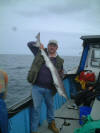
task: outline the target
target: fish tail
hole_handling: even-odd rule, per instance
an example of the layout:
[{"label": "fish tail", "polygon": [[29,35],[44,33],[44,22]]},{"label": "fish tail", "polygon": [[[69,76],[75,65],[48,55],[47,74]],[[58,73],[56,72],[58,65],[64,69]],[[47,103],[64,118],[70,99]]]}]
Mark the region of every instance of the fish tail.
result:
[{"label": "fish tail", "polygon": [[36,36],[36,40],[37,38],[35,46],[38,47],[40,47],[40,43],[41,45],[40,40],[40,31]]}]

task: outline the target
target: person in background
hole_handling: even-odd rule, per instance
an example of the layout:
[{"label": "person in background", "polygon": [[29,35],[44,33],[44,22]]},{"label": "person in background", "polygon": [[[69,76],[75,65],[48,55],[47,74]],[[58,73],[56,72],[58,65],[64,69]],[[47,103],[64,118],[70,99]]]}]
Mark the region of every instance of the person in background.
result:
[{"label": "person in background", "polygon": [[91,102],[95,99],[95,90],[93,85],[89,86],[88,85],[87,89],[80,92],[75,96],[75,102],[77,106],[79,106],[83,104],[85,106],[91,106]]},{"label": "person in background", "polygon": [[[53,97],[56,91],[56,89],[54,89],[53,80],[50,70],[46,66],[45,62],[42,56],[38,47],[35,47],[35,42],[30,42],[29,41],[28,46],[34,55],[35,55],[35,59],[34,59],[30,70],[28,74],[28,80],[33,86],[32,90],[32,94],[33,104],[37,106],[33,107],[32,118],[32,123],[31,127],[32,133],[37,133],[38,129],[39,122],[40,118],[40,111],[43,99],[44,99],[47,107],[47,114],[48,128],[54,132],[55,133],[59,133],[59,131],[57,127],[56,126],[54,118],[54,97]],[[59,56],[57,54],[58,44],[56,40],[50,40],[48,44],[48,48],[46,49],[45,50],[44,47],[41,43],[40,49],[44,49],[50,59],[57,69],[61,77],[63,77],[63,64],[64,60]]]},{"label": "person in background", "polygon": [[8,77],[7,73],[1,70],[0,71],[0,133],[8,133],[8,114],[5,102],[4,100],[6,96],[7,90],[8,81]]}]

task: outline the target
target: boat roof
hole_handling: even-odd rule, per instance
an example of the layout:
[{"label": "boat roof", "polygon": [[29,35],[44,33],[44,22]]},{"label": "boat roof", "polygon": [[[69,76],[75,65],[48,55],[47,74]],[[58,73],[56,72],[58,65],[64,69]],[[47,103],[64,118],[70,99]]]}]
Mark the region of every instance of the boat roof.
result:
[{"label": "boat roof", "polygon": [[100,35],[90,35],[86,36],[81,36],[80,40],[81,38],[83,40],[86,45],[88,43],[89,44],[93,43],[92,44],[94,43],[95,44],[99,43],[100,45]]}]

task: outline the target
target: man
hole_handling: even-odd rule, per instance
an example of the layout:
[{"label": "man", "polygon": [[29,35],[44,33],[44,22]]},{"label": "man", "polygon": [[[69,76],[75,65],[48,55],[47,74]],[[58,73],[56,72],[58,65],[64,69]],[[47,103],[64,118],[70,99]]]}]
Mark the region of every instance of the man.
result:
[{"label": "man", "polygon": [[[46,67],[45,62],[43,58],[39,49],[40,48],[35,47],[35,42],[31,42],[27,44],[29,45],[28,46],[32,52],[35,56],[35,58],[33,62],[30,70],[28,74],[28,81],[33,84],[32,92],[32,96],[34,105],[32,121],[32,123],[31,127],[32,133],[37,133],[38,125],[39,124],[40,112],[41,106],[43,99],[44,98],[47,108],[47,114],[48,128],[52,130],[54,133],[58,133],[59,132],[57,128],[56,127],[54,119],[54,104],[53,99],[54,101],[53,94],[56,90],[53,86],[53,79],[50,71],[49,68]],[[56,67],[61,77],[63,74],[63,59],[58,56],[56,52],[58,48],[58,44],[56,40],[50,40],[48,44],[48,48],[46,49],[43,48],[45,47],[41,44],[40,49],[43,49],[47,52],[47,54],[50,58],[52,62]]]},{"label": "man", "polygon": [[5,102],[4,103],[4,99],[6,95],[8,82],[8,77],[7,73],[1,70],[0,71],[0,133],[8,133],[8,115]]}]

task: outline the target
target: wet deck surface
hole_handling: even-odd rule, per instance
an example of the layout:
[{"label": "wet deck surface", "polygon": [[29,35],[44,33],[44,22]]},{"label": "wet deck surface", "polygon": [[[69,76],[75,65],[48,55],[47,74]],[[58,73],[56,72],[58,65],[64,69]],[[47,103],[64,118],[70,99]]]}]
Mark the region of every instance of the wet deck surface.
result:
[{"label": "wet deck surface", "polygon": [[[59,129],[59,133],[73,133],[76,128],[80,128],[79,121],[77,120],[67,120],[65,121],[69,123],[72,125],[68,126],[63,126],[62,130],[60,130],[61,127],[64,122],[64,120],[56,118],[55,120],[57,128]],[[67,103],[65,103],[62,107],[55,112],[55,116],[62,117],[68,117],[75,118],[79,118],[79,114],[78,110],[68,109],[67,107]],[[42,124],[43,125],[39,127],[39,133],[51,133],[53,132],[48,129],[48,125],[47,121],[43,121],[45,122]],[[71,101],[71,105],[73,102],[74,101]]]}]

